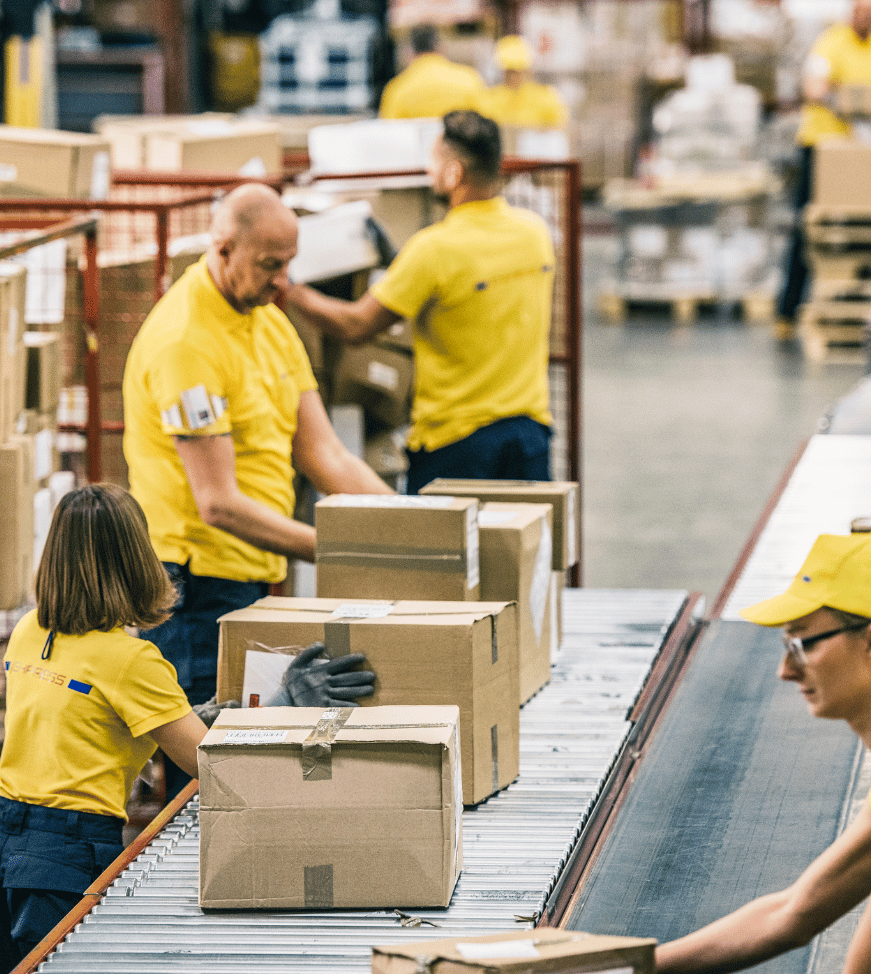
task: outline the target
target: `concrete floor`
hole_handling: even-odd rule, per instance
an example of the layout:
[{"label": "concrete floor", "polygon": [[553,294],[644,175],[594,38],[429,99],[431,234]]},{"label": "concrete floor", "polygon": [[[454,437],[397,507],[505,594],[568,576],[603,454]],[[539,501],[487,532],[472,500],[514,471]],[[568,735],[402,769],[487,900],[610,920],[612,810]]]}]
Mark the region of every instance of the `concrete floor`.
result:
[{"label": "concrete floor", "polygon": [[665,311],[633,311],[624,325],[607,324],[595,312],[595,294],[606,265],[607,235],[595,234],[584,239],[585,312],[583,394],[584,584],[589,587],[678,588],[703,592],[710,606],[728,577],[750,533],[783,472],[806,438],[816,433],[818,419],[859,381],[865,370],[861,366],[817,363],[806,360],[797,341],[779,341],[770,326],[749,324],[713,310],[690,326],[675,325]]}]

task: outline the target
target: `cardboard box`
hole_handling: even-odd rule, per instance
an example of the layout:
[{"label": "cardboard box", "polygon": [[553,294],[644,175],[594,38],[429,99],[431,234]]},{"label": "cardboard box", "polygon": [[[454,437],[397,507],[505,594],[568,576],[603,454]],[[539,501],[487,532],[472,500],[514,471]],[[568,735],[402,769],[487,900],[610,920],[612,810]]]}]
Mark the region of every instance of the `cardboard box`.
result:
[{"label": "cardboard box", "polygon": [[59,403],[61,383],[60,334],[55,332],[41,332],[27,331],[23,336],[27,359],[25,398],[25,408],[43,412],[56,409]]},{"label": "cardboard box", "polygon": [[852,139],[830,139],[819,143],[814,150],[814,164],[812,194],[812,202],[823,205],[867,207],[871,202],[871,145]]},{"label": "cardboard box", "polygon": [[576,482],[564,481],[520,481],[472,480],[437,478],[421,490],[421,495],[446,495],[460,497],[477,497],[482,503],[487,501],[537,503],[547,503],[553,505],[553,529],[554,537],[553,570],[564,570],[578,562],[578,535],[580,504],[579,486]]},{"label": "cardboard box", "polygon": [[265,708],[223,711],[198,748],[200,803],[200,906],[208,908],[282,908],[318,910],[341,908],[447,907],[462,866],[462,828],[457,707],[313,708]]},{"label": "cardboard box", "polygon": [[426,498],[395,495],[349,495],[335,494],[315,504],[317,595],[325,598],[402,599],[477,601],[480,595],[478,504],[473,498],[431,497]]},{"label": "cardboard box", "polygon": [[24,343],[26,270],[21,264],[6,261],[0,263],[0,443],[16,432],[17,423],[25,401],[26,355]]},{"label": "cardboard box", "polygon": [[37,193],[51,197],[104,199],[108,196],[111,180],[109,143],[100,136],[55,130],[20,128],[0,124],[0,185],[5,195]]},{"label": "cardboard box", "polygon": [[444,216],[445,208],[433,195],[428,177],[419,177],[419,186],[383,186],[372,203],[374,217],[384,230],[393,246],[398,249],[417,231],[438,221]]},{"label": "cardboard box", "polygon": [[368,201],[362,200],[338,205],[321,213],[299,216],[298,253],[289,264],[289,276],[294,282],[307,283],[326,280],[361,270],[366,270],[379,266],[380,257],[366,222],[372,217],[372,207]]},{"label": "cardboard box", "polygon": [[103,115],[96,118],[92,124],[93,131],[108,141],[110,148],[112,167],[118,169],[143,169],[146,164],[146,146],[148,133],[156,131],[170,131],[179,129],[191,122],[230,122],[235,116],[231,113],[208,112],[195,115]]},{"label": "cardboard box", "polygon": [[221,617],[217,685],[218,700],[243,700],[245,665],[249,651],[295,654],[315,642],[324,642],[331,657],[359,651],[376,674],[375,695],[358,700],[362,707],[392,705],[455,705],[459,707],[463,774],[463,801],[467,804],[477,803],[513,781],[519,769],[518,611],[514,603],[400,602],[393,603],[359,600],[284,598],[271,596]]},{"label": "cardboard box", "polygon": [[388,429],[394,429],[409,424],[414,381],[414,362],[410,352],[393,349],[374,343],[356,346],[344,345],[340,348],[333,381],[333,402],[338,403],[352,403],[361,405],[368,416]]},{"label": "cardboard box", "polygon": [[552,562],[552,504],[510,504],[491,502],[483,504],[479,512],[481,597],[485,601],[515,601],[518,606],[519,652],[519,703],[524,703],[549,681],[556,634],[552,626],[551,566]]},{"label": "cardboard box", "polygon": [[27,601],[33,577],[34,525],[34,495],[32,441],[25,437],[16,436],[0,446],[0,482],[5,486],[0,495],[0,521],[4,526],[4,542],[0,550],[0,610],[16,609]]},{"label": "cardboard box", "polygon": [[605,936],[548,928],[538,928],[476,937],[460,937],[372,947],[372,974],[443,974],[579,974],[596,971],[623,972],[630,974],[653,974],[655,939]]},{"label": "cardboard box", "polygon": [[145,165],[147,169],[163,171],[201,171],[265,176],[283,172],[283,153],[278,125],[253,122],[232,122],[218,118],[193,120],[172,129],[157,129],[147,133],[145,145]]}]

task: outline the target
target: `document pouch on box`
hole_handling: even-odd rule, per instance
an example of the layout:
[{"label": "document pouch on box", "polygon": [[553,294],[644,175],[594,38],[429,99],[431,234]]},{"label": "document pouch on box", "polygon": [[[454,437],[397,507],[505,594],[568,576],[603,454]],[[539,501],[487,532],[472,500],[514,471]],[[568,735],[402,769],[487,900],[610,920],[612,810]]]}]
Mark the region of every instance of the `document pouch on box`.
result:
[{"label": "document pouch on box", "polygon": [[258,745],[284,743],[287,737],[288,729],[252,728],[239,728],[226,731],[222,744],[231,744]]}]

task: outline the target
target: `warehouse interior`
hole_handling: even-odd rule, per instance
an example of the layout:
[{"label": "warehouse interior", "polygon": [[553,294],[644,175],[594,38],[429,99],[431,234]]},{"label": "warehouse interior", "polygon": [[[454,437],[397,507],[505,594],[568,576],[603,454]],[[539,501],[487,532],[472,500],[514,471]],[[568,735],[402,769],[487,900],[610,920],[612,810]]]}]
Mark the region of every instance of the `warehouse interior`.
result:
[{"label": "warehouse interior", "polygon": [[[547,340],[552,483],[452,480],[404,498],[420,326],[408,317],[361,345],[340,340],[276,299],[293,324],[339,441],[393,490],[403,518],[444,499],[444,529],[393,518],[390,504],[332,501],[296,470],[292,518],[318,528],[316,564],[297,559],[258,605],[226,612],[221,621],[216,699],[249,701],[222,711],[199,747],[200,780],[173,792],[159,751],[132,786],[122,854],[86,888],[72,912],[11,971],[29,973],[306,971],[441,974],[451,962],[478,973],[528,971],[654,974],[654,949],[790,884],[866,810],[871,763],[844,720],[815,721],[783,670],[780,628],[748,624],[740,610],[786,590],[819,534],[861,536],[871,515],[871,207],[871,39],[861,34],[868,64],[815,100],[806,94],[827,32],[852,29],[859,0],[0,0],[0,319],[10,324],[0,348],[0,448],[7,538],[0,565],[0,650],[35,606],[34,576],[60,499],[90,481],[132,487],[124,440],[127,354],[152,307],[209,254],[211,218],[229,192],[250,180],[275,189],[299,221],[299,250],[284,276],[329,298],[359,303],[414,235],[443,221],[447,210],[432,188],[432,148],[442,132],[440,118],[378,116],[385,85],[415,64],[414,29],[435,24],[438,55],[476,72],[491,91],[513,70],[499,59],[500,39],[522,37],[529,52],[528,78],[551,91],[565,113],[559,124],[499,121],[503,154],[500,189],[510,206],[536,213],[555,247],[553,307]],[[330,639],[370,660],[380,683],[346,728],[316,714],[308,726],[261,704],[291,652]],[[844,970],[861,905],[812,940],[760,963],[765,974],[834,974]],[[323,774],[326,809],[297,808],[259,764],[278,726],[293,761]],[[481,522],[479,583],[456,590],[448,569],[420,568],[474,508]],[[385,747],[384,771],[342,780],[336,737],[351,751]],[[454,614],[493,668],[492,683],[431,616]],[[830,112],[842,129],[805,142],[808,106]],[[386,841],[366,817],[384,785],[392,824]],[[420,809],[435,786],[443,789],[433,849]],[[422,664],[409,690],[404,645],[418,645]],[[522,527],[505,528],[508,506],[528,507]],[[256,825],[222,824],[244,804]],[[370,606],[390,601],[400,617],[384,620]],[[394,722],[412,743],[392,753]],[[527,602],[536,621],[512,635]],[[517,673],[506,675],[512,637]]]}]

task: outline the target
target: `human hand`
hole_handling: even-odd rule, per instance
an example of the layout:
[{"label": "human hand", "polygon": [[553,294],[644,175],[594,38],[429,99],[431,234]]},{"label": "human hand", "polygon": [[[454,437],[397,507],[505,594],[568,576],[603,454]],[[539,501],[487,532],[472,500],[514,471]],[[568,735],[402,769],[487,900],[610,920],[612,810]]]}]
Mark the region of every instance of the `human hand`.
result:
[{"label": "human hand", "polygon": [[366,658],[360,653],[349,654],[332,659],[317,659],[325,650],[324,643],[317,642],[306,648],[293,658],[282,677],[280,690],[269,699],[263,706],[334,707],[358,706],[354,698],[373,695],[375,672],[353,669]]},{"label": "human hand", "polygon": [[192,709],[200,718],[207,727],[211,727],[222,709],[234,709],[242,707],[239,701],[231,700],[218,705],[215,694],[210,700],[200,704],[193,705]]}]

